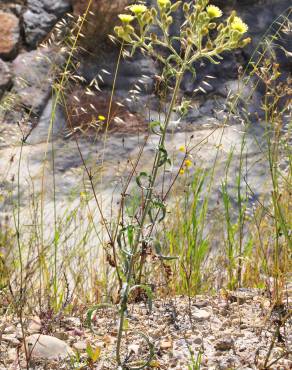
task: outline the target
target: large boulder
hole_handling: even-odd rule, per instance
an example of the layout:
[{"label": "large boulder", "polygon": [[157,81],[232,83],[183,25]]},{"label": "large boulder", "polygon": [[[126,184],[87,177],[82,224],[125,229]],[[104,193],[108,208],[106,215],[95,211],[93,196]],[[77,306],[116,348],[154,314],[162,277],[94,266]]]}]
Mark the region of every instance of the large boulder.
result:
[{"label": "large boulder", "polygon": [[59,360],[63,360],[71,355],[72,357],[73,352],[71,348],[67,344],[67,343],[57,338],[51,336],[38,334],[34,334],[26,338],[27,353],[28,352],[31,359]]},{"label": "large boulder", "polygon": [[62,63],[63,59],[62,55],[48,48],[19,54],[12,64],[12,69],[14,77],[14,85],[13,90],[17,95],[20,102],[24,107],[30,110],[37,115],[41,113],[47,102],[51,93],[52,83],[58,70],[58,66]]},{"label": "large boulder", "polygon": [[12,59],[16,56],[19,44],[20,39],[20,35],[19,20],[15,15],[1,11],[0,12],[0,58],[7,60]]},{"label": "large boulder", "polygon": [[27,44],[32,48],[37,46],[48,34],[57,21],[67,12],[71,10],[71,4],[70,0],[27,0],[26,10],[23,15],[25,38]]}]

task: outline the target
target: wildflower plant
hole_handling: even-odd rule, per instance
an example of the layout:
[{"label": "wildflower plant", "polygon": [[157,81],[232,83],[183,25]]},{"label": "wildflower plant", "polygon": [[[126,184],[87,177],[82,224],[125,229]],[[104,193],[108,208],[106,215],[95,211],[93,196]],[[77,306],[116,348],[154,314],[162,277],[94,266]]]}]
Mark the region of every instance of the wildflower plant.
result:
[{"label": "wildflower plant", "polygon": [[[199,0],[186,3],[179,1],[173,3],[169,0],[157,0],[156,6],[148,7],[142,3],[132,5],[127,8],[124,14],[119,15],[120,25],[116,26],[114,30],[123,47],[128,48],[132,57],[137,49],[151,56],[163,65],[163,78],[167,81],[172,94],[167,113],[163,122],[151,122],[150,131],[160,137],[153,163],[151,173],[141,172],[136,178],[137,187],[145,194],[136,218],[131,220],[128,225],[123,224],[118,234],[117,241],[124,259],[123,282],[120,307],[120,320],[116,354],[117,363],[120,369],[129,368],[141,369],[147,367],[150,363],[153,351],[149,341],[150,355],[148,361],[138,367],[133,367],[121,359],[121,344],[126,318],[127,305],[130,293],[135,289],[145,290],[151,300],[151,289],[146,285],[141,284],[141,279],[145,258],[143,258],[143,250],[149,243],[154,224],[162,221],[166,213],[165,199],[161,198],[155,191],[156,181],[160,172],[170,161],[165,144],[167,131],[172,113],[176,108],[181,81],[186,71],[191,71],[194,76],[196,75],[194,63],[200,60],[207,60],[212,63],[219,64],[222,58],[221,53],[246,46],[250,42],[250,38],[243,38],[248,29],[247,25],[233,12],[226,20],[222,21],[223,12],[217,7],[209,4],[209,0]],[[174,14],[182,7],[184,16],[179,35],[171,36],[170,27],[174,21]],[[191,167],[192,163],[186,156],[185,161],[179,173]]]}]

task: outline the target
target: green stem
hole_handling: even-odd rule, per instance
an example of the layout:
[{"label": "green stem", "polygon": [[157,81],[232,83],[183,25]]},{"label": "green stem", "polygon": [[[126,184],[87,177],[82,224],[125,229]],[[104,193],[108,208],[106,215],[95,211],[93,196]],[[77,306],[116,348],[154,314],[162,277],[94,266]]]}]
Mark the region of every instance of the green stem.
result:
[{"label": "green stem", "polygon": [[[153,189],[158,175],[159,164],[161,157],[160,151],[158,150],[154,161],[150,185],[147,191],[144,208],[140,224],[140,228],[136,236],[128,269],[126,282],[124,285],[123,295],[122,297],[120,313],[120,319],[116,351],[116,359],[119,366],[123,365],[122,364],[120,355],[121,343],[123,332],[124,323],[128,300],[128,296],[136,258],[137,251],[139,246],[141,236],[143,228],[151,203],[153,193]],[[186,66],[186,62],[182,66],[180,70],[177,74],[176,82],[168,112],[165,118],[163,132],[160,138],[159,147],[164,145],[166,137],[166,133],[170,122],[172,112],[174,107]],[[185,60],[187,62],[191,47],[186,51]]]}]

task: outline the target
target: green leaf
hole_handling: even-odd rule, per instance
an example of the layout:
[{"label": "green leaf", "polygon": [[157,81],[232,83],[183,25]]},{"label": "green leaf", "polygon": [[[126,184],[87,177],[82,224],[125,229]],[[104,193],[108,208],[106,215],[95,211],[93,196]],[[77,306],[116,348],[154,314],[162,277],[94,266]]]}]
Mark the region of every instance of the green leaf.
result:
[{"label": "green leaf", "polygon": [[92,358],[91,358],[94,363],[97,362],[97,361],[100,357],[101,353],[101,349],[100,347],[96,347],[93,353],[93,354]]},{"label": "green leaf", "polygon": [[[163,128],[161,122],[157,121],[151,121],[149,125],[150,131],[154,134],[160,136],[162,135]],[[156,129],[159,127],[159,130]]]},{"label": "green leaf", "polygon": [[93,350],[90,344],[88,342],[86,349],[86,351],[88,358],[92,360],[93,356]]},{"label": "green leaf", "polygon": [[[165,218],[166,214],[166,207],[164,203],[159,199],[157,199],[151,201],[151,206],[149,211],[148,214],[152,223],[154,223],[156,218],[161,210],[162,214],[160,218],[159,218],[157,222],[160,223]],[[158,210],[156,214],[155,218],[153,217],[152,210],[158,208]]]},{"label": "green leaf", "polygon": [[92,315],[94,312],[94,311],[106,308],[115,308],[115,306],[111,304],[107,303],[103,303],[96,305],[91,308],[87,311],[86,318],[86,323],[91,329],[92,319]]},{"label": "green leaf", "polygon": [[[136,182],[138,186],[142,189],[148,190],[151,188],[149,188],[151,181],[151,176],[149,175],[145,172],[141,172],[136,178]],[[145,181],[145,178],[148,179],[148,185],[146,186],[142,184],[142,181],[143,177]]]},{"label": "green leaf", "polygon": [[153,246],[158,257],[163,260],[175,260],[179,258],[178,256],[166,256],[162,254],[162,250],[161,245],[159,241],[155,241],[153,244]]},{"label": "green leaf", "polygon": [[140,366],[136,367],[130,366],[128,364],[127,369],[130,370],[141,370],[149,367],[153,358],[155,354],[154,350],[154,346],[150,341],[148,337],[142,332],[138,331],[137,334],[139,334],[146,342],[148,346],[149,351],[149,355],[147,360]]},{"label": "green leaf", "polygon": [[159,153],[159,158],[158,167],[160,167],[164,165],[166,163],[172,164],[171,163],[171,162],[168,156],[168,152],[167,151],[164,147],[160,146],[158,149]]}]

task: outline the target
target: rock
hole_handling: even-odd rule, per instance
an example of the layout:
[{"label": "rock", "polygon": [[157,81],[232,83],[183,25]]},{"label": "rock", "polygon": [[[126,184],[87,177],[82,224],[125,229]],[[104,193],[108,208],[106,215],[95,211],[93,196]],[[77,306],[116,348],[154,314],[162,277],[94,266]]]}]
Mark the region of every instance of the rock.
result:
[{"label": "rock", "polygon": [[196,337],[193,341],[194,344],[198,345],[202,345],[203,341],[202,338],[198,337]]},{"label": "rock", "polygon": [[61,55],[48,48],[45,48],[41,50],[37,50],[21,54],[12,62],[12,70],[14,77],[14,85],[13,90],[18,96],[20,100],[20,103],[28,109],[32,109],[33,113],[37,114],[41,113],[49,98],[51,91],[51,85],[55,75],[56,66],[60,65],[63,59]]},{"label": "rock", "polygon": [[128,352],[133,354],[137,355],[139,354],[140,346],[135,344],[132,344],[128,346]]},{"label": "rock", "polygon": [[7,359],[8,363],[12,363],[16,360],[17,356],[17,349],[15,348],[8,348],[7,353]]},{"label": "rock", "polygon": [[10,346],[15,347],[17,347],[19,344],[20,343],[18,339],[17,339],[15,334],[9,334],[5,335],[6,334],[2,335],[2,341],[7,342]]},{"label": "rock", "polygon": [[32,359],[36,359],[59,360],[64,359],[73,354],[72,349],[63,341],[54,337],[46,335],[34,334],[26,338],[26,343],[27,349]]},{"label": "rock", "polygon": [[29,334],[33,334],[40,333],[41,327],[42,329],[42,324],[40,318],[38,316],[34,316],[29,320],[28,327],[27,329]]},{"label": "rock", "polygon": [[[55,101],[51,98],[48,102],[41,115],[39,121],[33,129],[27,140],[27,144],[38,144],[42,142],[46,142],[48,138],[49,129],[51,121],[53,105]],[[62,109],[60,105],[57,105],[54,116],[53,127],[50,138],[57,138],[65,130],[66,126],[66,120]]]},{"label": "rock", "polygon": [[12,84],[12,76],[9,68],[7,63],[6,63],[0,59],[0,100],[6,90],[10,88]]},{"label": "rock", "polygon": [[13,325],[10,325],[6,327],[5,328],[3,332],[5,334],[11,334],[15,333],[16,329],[17,328]]},{"label": "rock", "polygon": [[192,317],[194,320],[201,321],[207,320],[211,317],[211,313],[206,310],[200,309],[198,309],[192,312]]},{"label": "rock", "polygon": [[57,338],[61,340],[65,341],[69,340],[70,336],[68,335],[71,334],[65,331],[58,331],[60,332],[56,332],[55,331],[54,336]]},{"label": "rock", "polygon": [[27,44],[31,47],[36,47],[47,35],[57,21],[67,12],[71,10],[70,0],[27,0],[27,8],[23,15],[25,37]]},{"label": "rock", "polygon": [[0,58],[4,58],[2,59],[7,60],[13,59],[16,56],[19,44],[20,39],[20,35],[19,20],[15,15],[1,11],[0,12]]},{"label": "rock", "polygon": [[[142,92],[153,92],[154,83],[153,76],[159,73],[158,64],[150,58],[137,53],[132,59],[123,59],[120,64],[119,68],[119,72],[116,83],[116,89],[119,90],[125,91],[128,98],[128,90],[135,89],[134,85],[138,84]],[[115,51],[105,54],[107,55],[95,55],[81,59],[78,69],[77,67],[77,73],[89,83],[96,77],[101,88],[112,89],[114,72],[116,67],[117,56],[117,52]],[[147,76],[142,83],[138,82],[142,80],[142,76]],[[97,75],[101,76],[102,80],[98,78]],[[110,73],[103,73],[104,70]]]},{"label": "rock", "polygon": [[173,344],[171,340],[162,340],[160,343],[160,349],[163,350],[167,350],[171,348],[172,348]]},{"label": "rock", "polygon": [[73,348],[78,351],[85,351],[87,347],[87,343],[83,341],[79,341],[73,344]]},{"label": "rock", "polygon": [[227,351],[234,348],[234,340],[230,337],[224,337],[226,338],[219,339],[215,344],[215,349],[221,351]]}]

